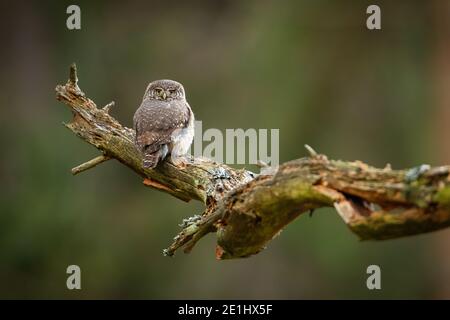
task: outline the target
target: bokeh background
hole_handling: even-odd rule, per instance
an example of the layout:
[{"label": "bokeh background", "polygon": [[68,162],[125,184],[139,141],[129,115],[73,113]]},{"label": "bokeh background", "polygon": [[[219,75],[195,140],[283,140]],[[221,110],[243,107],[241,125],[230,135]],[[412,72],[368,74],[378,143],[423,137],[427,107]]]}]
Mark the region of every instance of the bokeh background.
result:
[{"label": "bokeh background", "polygon": [[[295,299],[318,298],[450,298],[450,230],[384,242],[359,242],[333,210],[319,210],[313,217],[301,216],[260,254],[247,259],[217,262],[214,257],[214,235],[207,236],[189,256],[179,253],[173,258],[163,257],[162,252],[179,229],[177,225],[184,217],[201,212],[202,205],[194,202],[186,204],[168,195],[144,187],[140,178],[119,163],[111,160],[74,178],[69,169],[99,154],[97,150],[78,139],[60,124],[71,117],[68,108],[55,100],[54,86],[67,80],[69,63],[77,62],[81,89],[100,106],[114,100],[113,115],[128,127],[149,81],[161,78],[175,79],[183,83],[197,119],[203,120],[203,128],[280,128],[280,162],[305,156],[303,144],[307,143],[332,158],[364,161],[377,167],[390,163],[394,169],[426,164],[450,164],[450,6],[448,1],[187,1],[80,1],[37,2],[3,1],[0,7],[1,65],[0,80],[1,181],[0,206],[0,298],[284,298]],[[370,31],[365,28],[366,7],[377,3],[382,9],[382,31]],[[74,2],[82,8],[82,30],[72,32],[66,28],[66,7]],[[366,267],[371,264],[380,265],[382,272],[382,291],[369,291],[366,287]],[[66,290],[66,267],[72,264],[80,265],[82,272],[82,290]]]}]

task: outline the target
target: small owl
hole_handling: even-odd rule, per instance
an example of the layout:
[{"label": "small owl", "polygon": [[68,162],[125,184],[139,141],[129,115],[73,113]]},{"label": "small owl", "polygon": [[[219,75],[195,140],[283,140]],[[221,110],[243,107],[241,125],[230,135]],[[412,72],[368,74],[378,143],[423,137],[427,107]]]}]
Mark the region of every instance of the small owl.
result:
[{"label": "small owl", "polygon": [[143,167],[148,168],[154,168],[170,154],[173,163],[177,166],[184,163],[180,157],[187,153],[192,142],[194,134],[194,115],[185,97],[185,92],[183,87],[180,83],[170,80],[157,80],[149,84],[145,92],[142,103],[135,113],[133,118],[134,126],[136,133],[135,145],[141,151],[143,158]]}]

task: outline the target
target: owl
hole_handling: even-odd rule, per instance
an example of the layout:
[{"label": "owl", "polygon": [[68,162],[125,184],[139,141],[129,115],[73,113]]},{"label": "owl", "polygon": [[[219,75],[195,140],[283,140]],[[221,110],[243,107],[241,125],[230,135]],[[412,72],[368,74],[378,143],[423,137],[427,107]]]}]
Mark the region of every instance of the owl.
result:
[{"label": "owl", "polygon": [[154,168],[170,154],[173,163],[178,166],[184,166],[182,156],[186,154],[192,142],[194,134],[194,115],[186,99],[184,87],[178,82],[171,80],[158,80],[150,83],[145,92],[142,103],[133,116],[134,128],[136,132],[135,139],[135,145],[143,156],[143,168]]}]

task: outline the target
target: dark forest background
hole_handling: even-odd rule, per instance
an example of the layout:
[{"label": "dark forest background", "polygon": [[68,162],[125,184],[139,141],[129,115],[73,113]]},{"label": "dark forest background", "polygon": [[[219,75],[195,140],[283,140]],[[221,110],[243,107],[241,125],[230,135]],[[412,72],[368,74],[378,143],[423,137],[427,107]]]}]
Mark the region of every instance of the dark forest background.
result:
[{"label": "dark forest background", "polygon": [[[82,13],[82,30],[70,32],[66,27],[68,1],[48,2],[3,1],[0,6],[1,68],[0,77],[1,187],[0,200],[0,298],[422,298],[450,298],[450,230],[384,242],[359,242],[333,210],[318,210],[313,217],[301,216],[261,253],[248,259],[221,262],[214,259],[214,239],[212,235],[200,243],[190,255],[178,254],[172,259],[163,257],[162,252],[178,231],[177,225],[184,217],[201,212],[202,204],[182,202],[165,194],[144,187],[140,178],[117,162],[111,161],[76,177],[71,177],[70,168],[97,155],[98,151],[78,139],[60,124],[70,119],[70,111],[55,99],[54,86],[67,80],[69,64],[75,61],[78,65],[81,88],[100,106],[114,100],[113,115],[128,127],[149,81],[161,78],[176,79],[184,84],[189,102],[205,128],[280,128],[280,162],[305,156],[303,144],[307,143],[332,158],[363,161],[376,166],[391,164],[393,168],[404,168],[426,163],[433,165],[450,164],[450,2],[446,1],[143,1],[109,2],[77,1]],[[365,28],[366,7],[377,3],[382,9],[382,31],[370,31]],[[371,264],[380,265],[382,272],[382,291],[369,291],[366,287],[366,267]],[[82,291],[66,290],[66,267],[71,264],[80,265],[82,272]]]}]

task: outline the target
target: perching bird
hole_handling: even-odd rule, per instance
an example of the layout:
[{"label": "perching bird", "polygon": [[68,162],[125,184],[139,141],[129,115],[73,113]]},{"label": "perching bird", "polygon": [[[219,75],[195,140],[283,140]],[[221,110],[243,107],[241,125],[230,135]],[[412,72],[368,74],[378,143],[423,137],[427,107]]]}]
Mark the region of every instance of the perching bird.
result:
[{"label": "perching bird", "polygon": [[136,133],[135,145],[141,151],[143,158],[143,166],[146,168],[154,168],[170,154],[172,162],[176,165],[184,164],[181,156],[186,154],[192,142],[194,134],[194,115],[189,105],[186,100],[184,88],[180,83],[170,80],[157,80],[150,83],[145,92],[142,103],[135,113],[133,118],[134,126]]}]

